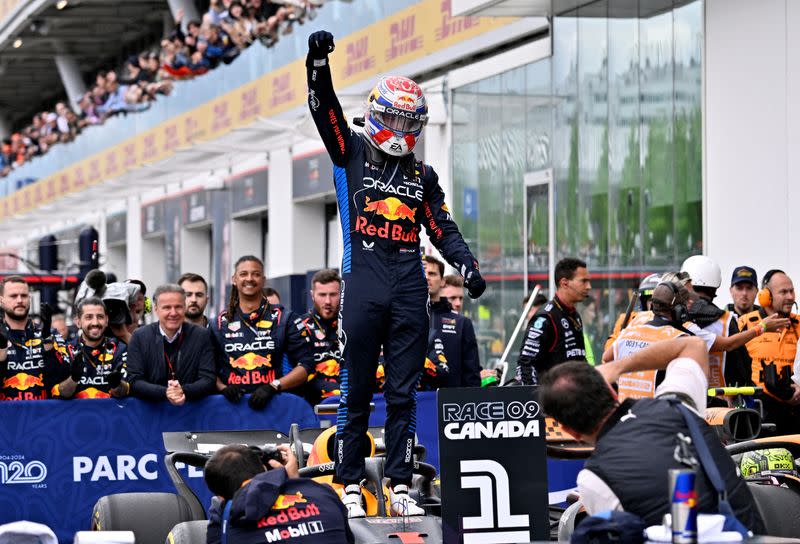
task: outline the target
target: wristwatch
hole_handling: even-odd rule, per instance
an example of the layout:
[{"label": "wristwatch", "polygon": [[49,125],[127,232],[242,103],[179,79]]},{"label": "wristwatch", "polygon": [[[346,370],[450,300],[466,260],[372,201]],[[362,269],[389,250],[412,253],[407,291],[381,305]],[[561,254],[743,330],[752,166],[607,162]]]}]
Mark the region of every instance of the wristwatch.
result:
[{"label": "wristwatch", "polygon": [[277,391],[280,392],[281,390],[281,383],[279,379],[276,379],[271,382],[270,381],[270,385]]}]

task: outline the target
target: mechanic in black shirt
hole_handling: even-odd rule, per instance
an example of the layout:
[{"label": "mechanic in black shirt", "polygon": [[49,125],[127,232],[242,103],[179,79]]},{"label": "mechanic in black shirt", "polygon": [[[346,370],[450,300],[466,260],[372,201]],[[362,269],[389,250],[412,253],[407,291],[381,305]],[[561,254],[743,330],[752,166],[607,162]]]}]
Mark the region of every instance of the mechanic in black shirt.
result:
[{"label": "mechanic in black shirt", "polygon": [[317,272],[312,278],[311,296],[313,301],[313,309],[300,318],[308,330],[312,346],[315,369],[309,376],[305,391],[305,397],[310,404],[315,405],[326,398],[340,394],[340,372],[341,354],[338,338],[338,319],[341,279],[337,271],[333,269],[324,269]]},{"label": "mechanic in black shirt", "polygon": [[304,385],[308,376],[314,372],[313,356],[307,328],[296,314],[282,306],[270,304],[263,294],[265,280],[263,261],[249,254],[238,259],[234,267],[233,285],[228,309],[220,315],[211,327],[217,347],[217,388],[230,402],[237,403],[244,393],[252,393],[248,401],[249,406],[256,410],[263,410],[275,394]]},{"label": "mechanic in black shirt", "polygon": [[555,296],[536,313],[529,323],[517,363],[515,382],[521,385],[533,385],[539,382],[537,377],[557,364],[571,360],[585,360],[585,348],[582,322],[575,305],[588,297],[591,287],[586,262],[573,258],[565,258],[557,263],[555,269],[555,282],[557,287]]},{"label": "mechanic in black shirt", "polygon": [[224,526],[227,533],[227,542],[231,544],[261,544],[265,542],[291,541],[300,544],[330,544],[355,543],[348,524],[346,508],[331,487],[299,476],[297,460],[287,445],[277,446],[283,458],[282,463],[273,459],[265,460],[259,449],[241,445],[230,445],[219,449],[206,464],[204,474],[209,489],[222,500],[211,507],[207,532],[207,544],[220,544]]},{"label": "mechanic in black shirt", "polygon": [[[473,325],[470,319],[453,311],[451,303],[440,294],[444,286],[444,263],[433,256],[427,255],[423,257],[430,300],[430,326],[443,345],[446,362],[449,371],[441,382],[441,387],[479,387],[481,383],[480,373],[481,369],[477,343]],[[429,352],[431,342],[429,338]]]},{"label": "mechanic in black shirt", "polygon": [[130,387],[125,380],[127,376],[127,345],[115,338],[108,338],[104,333],[108,323],[108,317],[102,300],[95,297],[88,297],[80,301],[75,308],[81,334],[68,348],[72,361],[70,376],[53,389],[53,396],[63,398],[106,398],[127,396]]}]

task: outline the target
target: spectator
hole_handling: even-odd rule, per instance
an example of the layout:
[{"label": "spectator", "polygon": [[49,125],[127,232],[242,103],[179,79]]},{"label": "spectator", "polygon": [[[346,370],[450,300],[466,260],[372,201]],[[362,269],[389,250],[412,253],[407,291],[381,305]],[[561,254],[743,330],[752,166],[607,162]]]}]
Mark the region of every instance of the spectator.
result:
[{"label": "spectator", "polygon": [[199,399],[213,392],[215,367],[212,342],[209,330],[185,322],[186,297],[184,291],[177,285],[167,284],[158,287],[154,294],[155,311],[158,321],[136,330],[129,345],[128,372],[132,395],[146,400],[167,400],[174,405],[182,405],[187,400]]},{"label": "spectator", "polygon": [[52,388],[69,375],[70,361],[65,344],[60,335],[51,333],[51,311],[47,305],[43,305],[41,310],[42,326],[37,328],[29,317],[30,309],[30,291],[27,282],[20,276],[10,276],[2,280],[0,298],[5,320],[0,324],[0,382],[3,386],[0,390],[0,400],[43,400],[51,398]]},{"label": "spectator", "polygon": [[169,94],[173,87],[172,80],[195,77],[205,73],[220,63],[230,63],[258,37],[266,47],[277,42],[280,33],[288,34],[296,21],[302,24],[306,17],[313,17],[316,9],[322,3],[305,0],[291,4],[275,3],[264,0],[233,1],[229,0],[215,0],[202,21],[189,21],[186,35],[181,29],[183,14],[180,9],[176,16],[175,26],[161,42],[161,50],[146,50],[127,59],[119,78],[114,70],[102,70],[96,74],[93,87],[80,101],[80,112],[74,112],[64,102],[56,104],[54,112],[44,111],[34,115],[30,125],[4,143],[0,157],[0,176],[6,176],[16,167],[37,156],[45,155],[55,144],[73,141],[86,126],[102,124],[108,117],[121,113],[139,112],[148,109],[158,94]]},{"label": "spectator", "polygon": [[266,287],[262,290],[264,295],[270,304],[277,305],[281,305],[281,300],[280,295],[277,290],[271,287]]},{"label": "spectator", "polygon": [[445,264],[432,256],[424,256],[424,262],[430,300],[430,327],[444,346],[444,354],[449,371],[446,378],[442,380],[443,387],[479,387],[481,383],[480,373],[481,369],[476,338],[471,320],[453,311],[449,301],[439,295],[444,285],[443,273]]},{"label": "spectator", "polygon": [[305,398],[310,404],[316,405],[323,399],[340,394],[340,373],[341,353],[338,338],[338,318],[340,295],[341,279],[337,271],[332,269],[326,269],[316,272],[312,279],[311,295],[314,307],[301,318],[308,331],[311,340],[315,369],[307,381]]},{"label": "spectator", "polygon": [[208,286],[206,281],[202,276],[192,273],[185,273],[178,279],[178,285],[185,291],[187,304],[186,313],[186,321],[202,327],[209,327],[208,318],[204,315],[208,301]]},{"label": "spectator", "polygon": [[63,338],[67,341],[70,336],[66,321],[66,316],[62,313],[53,313],[51,320],[51,324],[52,332],[58,333]]},{"label": "spectator", "polygon": [[[217,450],[205,466],[204,476],[209,489],[221,500],[211,506],[206,540],[210,544],[220,544],[222,527],[227,524],[227,542],[234,544],[261,543],[267,541],[290,540],[302,544],[329,544],[354,543],[354,538],[349,526],[345,508],[332,488],[311,479],[299,477],[297,459],[287,445],[277,446],[283,460],[266,459],[259,449],[242,445],[228,445]],[[229,514],[225,514],[227,502],[231,502]]]},{"label": "spectator", "polygon": [[54,390],[54,396],[65,398],[103,398],[127,396],[129,389],[127,381],[127,346],[118,340],[106,337],[105,332],[108,322],[108,315],[103,301],[95,296],[82,299],[77,305],[76,310],[81,330],[80,336],[75,343],[68,346],[72,362],[70,376],[61,382]]},{"label": "spectator", "polygon": [[449,301],[453,311],[460,314],[462,310],[464,297],[464,290],[463,279],[460,275],[454,274],[444,276],[444,286],[441,291],[440,295]]},{"label": "spectator", "polygon": [[[576,361],[555,366],[543,375],[539,395],[543,411],[561,423],[565,431],[581,441],[595,445],[594,452],[578,476],[577,483],[581,502],[590,515],[609,510],[623,510],[641,517],[647,526],[660,525],[664,515],[670,511],[668,470],[696,466],[688,459],[697,457],[689,440],[683,439],[690,434],[683,416],[675,405],[678,401],[691,410],[704,435],[706,444],[724,480],[729,500],[738,519],[756,534],[764,532],[764,526],[749,490],[714,430],[703,421],[706,405],[707,346],[701,339],[686,337],[656,343],[626,358],[595,367]],[[666,376],[656,392],[656,399],[630,400],[619,403],[609,385],[626,373],[666,370]],[[717,513],[717,493],[702,470],[698,470],[696,485],[700,512]],[[631,462],[632,452],[646,455],[646,462]]]}]

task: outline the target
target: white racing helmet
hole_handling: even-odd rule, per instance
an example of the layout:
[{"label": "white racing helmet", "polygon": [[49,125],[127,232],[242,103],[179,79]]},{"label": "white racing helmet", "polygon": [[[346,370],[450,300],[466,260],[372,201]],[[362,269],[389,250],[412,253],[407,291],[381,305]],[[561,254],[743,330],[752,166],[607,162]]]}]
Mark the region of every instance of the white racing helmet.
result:
[{"label": "white racing helmet", "polygon": [[682,265],[681,272],[687,273],[691,279],[692,285],[696,287],[706,287],[716,289],[720,287],[722,282],[721,270],[718,264],[709,257],[701,255],[695,255],[685,260]]}]

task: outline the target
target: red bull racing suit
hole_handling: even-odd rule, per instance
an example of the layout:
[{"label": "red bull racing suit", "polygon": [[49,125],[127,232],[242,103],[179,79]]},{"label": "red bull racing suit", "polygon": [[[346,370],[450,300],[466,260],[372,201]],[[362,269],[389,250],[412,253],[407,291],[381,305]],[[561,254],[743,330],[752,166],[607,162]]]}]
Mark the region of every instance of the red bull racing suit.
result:
[{"label": "red bull racing suit", "polygon": [[425,358],[429,324],[427,308],[428,292],[419,246],[420,231],[424,226],[431,241],[448,262],[464,275],[477,270],[477,262],[464,241],[444,202],[444,194],[438,183],[438,177],[431,167],[415,160],[413,154],[397,158],[380,152],[347,125],[333,87],[329,64],[309,57],[306,61],[311,114],[334,165],[334,178],[344,242],[339,326],[344,365],[341,374],[342,395],[337,422],[337,474],[340,481],[347,483],[359,482],[364,476],[364,459],[358,446],[367,429],[369,412],[379,354],[382,346],[387,364],[384,390],[387,407],[386,436],[387,454],[386,475],[399,483],[412,480],[411,452],[416,426],[416,388]]},{"label": "red bull racing suit", "polygon": [[225,385],[237,385],[246,393],[250,393],[262,385],[268,384],[286,374],[297,364],[302,365],[310,375],[314,368],[307,328],[296,314],[279,305],[270,305],[265,298],[257,310],[246,315],[237,307],[236,317],[230,318],[227,312],[221,313],[211,329],[219,350],[219,377]]},{"label": "red bull racing suit", "polygon": [[[115,338],[105,338],[97,347],[86,346],[80,339],[67,346],[72,361],[82,365],[82,375],[72,398],[111,398],[111,392],[114,388],[109,382],[109,375],[118,370],[121,374],[121,379],[125,380],[127,376],[127,344]],[[53,396],[59,396],[56,388]],[[75,357],[79,352],[82,357]]]},{"label": "red bull racing suit", "polygon": [[70,375],[70,360],[64,340],[60,335],[56,334],[45,342],[40,331],[35,329],[29,320],[25,330],[8,329],[5,324],[0,324],[8,338],[7,361],[0,364],[0,377],[2,377],[2,387],[0,391],[0,400],[46,400],[53,396],[53,388]]},{"label": "red bull racing suit", "polygon": [[308,382],[305,389],[305,396],[310,404],[315,405],[326,398],[340,394],[340,365],[341,355],[338,338],[338,323],[337,319],[329,320],[324,319],[313,309],[301,318],[308,331],[312,346],[314,362],[314,373],[309,375]]}]

